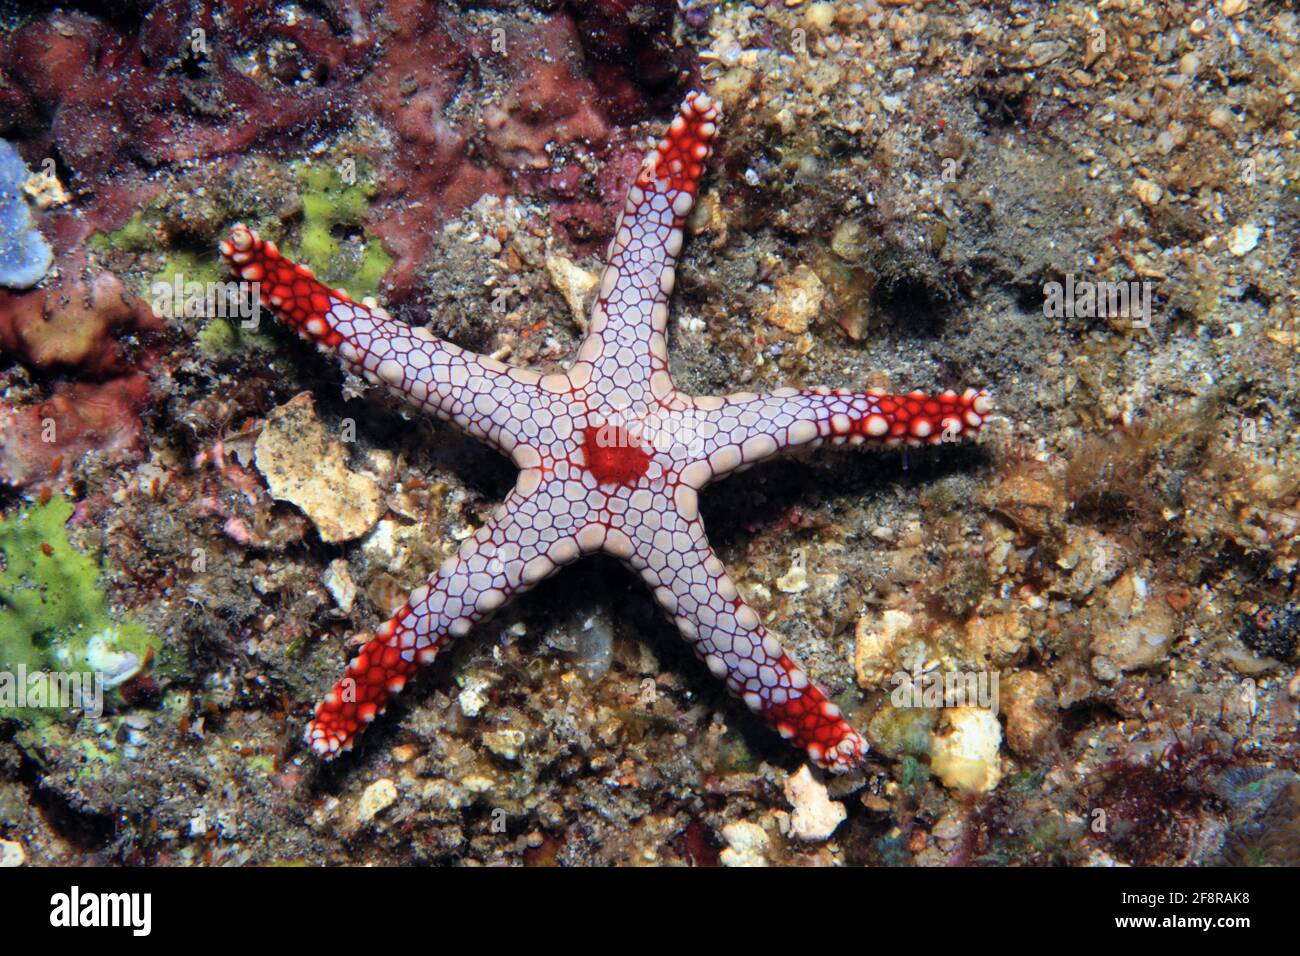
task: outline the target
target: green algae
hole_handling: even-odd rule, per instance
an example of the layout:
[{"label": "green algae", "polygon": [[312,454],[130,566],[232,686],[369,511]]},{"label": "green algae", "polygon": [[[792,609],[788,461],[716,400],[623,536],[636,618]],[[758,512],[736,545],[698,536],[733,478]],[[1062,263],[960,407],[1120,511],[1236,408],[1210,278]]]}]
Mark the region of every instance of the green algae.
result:
[{"label": "green algae", "polygon": [[[297,184],[297,202],[286,203],[280,216],[259,216],[256,210],[239,208],[239,199],[225,200],[231,206],[221,211],[228,221],[242,220],[271,239],[282,240],[291,215],[302,215],[297,244],[281,242],[288,255],[309,265],[321,280],[358,299],[376,295],[382,279],[394,261],[378,238],[364,228],[364,219],[379,188],[374,165],[349,158],[340,163],[327,160],[294,163],[288,167]],[[93,234],[88,248],[101,255],[116,253],[154,253],[162,257],[161,264],[136,292],[154,297],[160,287],[196,283],[208,287],[231,279],[213,247],[212,251],[162,247],[167,199],[159,198],[137,212],[119,229]],[[205,312],[200,317],[184,311],[175,315],[206,319],[194,337],[200,352],[210,359],[217,359],[274,348],[274,341],[258,328],[248,328],[241,319]]]},{"label": "green algae", "polygon": [[[378,238],[367,232],[361,224],[378,187],[374,169],[368,164],[352,163],[345,169],[333,164],[298,163],[293,167],[299,181],[303,221],[296,257],[313,267],[321,281],[343,288],[355,299],[376,295],[381,280],[393,261]],[[344,242],[338,237],[349,233],[360,236],[360,242]]]},{"label": "green algae", "polygon": [[[5,559],[0,575],[0,670],[14,676],[22,669],[29,675],[39,671],[64,673],[95,673],[102,676],[105,688],[115,687],[136,672],[160,648],[157,639],[131,620],[112,614],[100,582],[100,569],[95,558],[72,547],[64,527],[74,508],[67,498],[57,495],[42,505],[34,505],[0,520],[0,551]],[[0,717],[32,718],[54,712],[7,705],[0,699]]]},{"label": "green algae", "polygon": [[134,252],[147,251],[157,246],[158,211],[145,208],[136,211],[128,222],[118,229],[94,234],[88,239],[88,247],[93,252],[104,254],[115,251]]},{"label": "green algae", "polygon": [[867,736],[875,750],[889,757],[928,757],[930,750],[930,739],[937,722],[936,712],[929,708],[895,707],[886,703],[870,720],[867,727]]}]

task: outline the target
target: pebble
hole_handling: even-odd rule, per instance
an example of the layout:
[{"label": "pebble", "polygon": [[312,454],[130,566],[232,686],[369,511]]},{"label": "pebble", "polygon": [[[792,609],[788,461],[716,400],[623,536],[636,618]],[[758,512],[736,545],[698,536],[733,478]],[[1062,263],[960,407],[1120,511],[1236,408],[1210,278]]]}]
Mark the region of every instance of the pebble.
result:
[{"label": "pebble", "polygon": [[775,296],[766,316],[769,322],[785,331],[796,334],[806,332],[813,320],[820,314],[825,296],[825,289],[821,280],[813,270],[802,264],[791,273],[776,280],[774,284]]},{"label": "pebble", "polygon": [[1230,230],[1227,236],[1227,243],[1229,251],[1236,257],[1243,257],[1257,247],[1261,234],[1261,230],[1257,225],[1248,222],[1237,226]]},{"label": "pebble", "polygon": [[891,657],[898,640],[913,628],[914,618],[910,613],[896,609],[886,609],[878,619],[864,615],[857,620],[855,627],[855,671],[858,685],[865,689],[878,689],[883,687],[886,679],[892,669]]},{"label": "pebble", "polygon": [[826,786],[814,777],[808,767],[804,765],[786,780],[783,788],[787,800],[794,809],[790,817],[790,833],[799,840],[810,842],[819,842],[827,840],[847,815],[844,804],[830,799]]},{"label": "pebble", "polygon": [[1005,700],[1006,734],[1008,745],[1013,752],[1023,757],[1032,758],[1043,753],[1049,745],[1057,726],[1055,715],[1057,707],[1051,680],[1046,676],[1032,670],[1010,675],[1006,682]]},{"label": "pebble", "polygon": [[946,734],[933,736],[931,740],[931,768],[944,784],[950,788],[966,794],[977,794],[991,792],[1001,780],[999,753],[1002,736],[1001,726],[996,715],[992,711],[981,708],[961,707],[948,711],[950,729]]},{"label": "pebble", "polygon": [[25,861],[25,852],[21,843],[0,839],[0,868],[15,868],[23,865]]},{"label": "pebble", "polygon": [[548,254],[546,258],[546,267],[552,283],[565,300],[579,328],[586,331],[592,293],[600,279],[595,273],[582,268],[566,257],[556,254]]},{"label": "pebble", "polygon": [[1143,204],[1150,206],[1157,205],[1163,196],[1163,190],[1160,185],[1148,179],[1140,178],[1134,180],[1132,187],[1135,193]]},{"label": "pebble", "polygon": [[322,578],[324,585],[341,611],[346,614],[351,612],[357,591],[356,585],[350,575],[348,563],[345,559],[339,558],[331,562],[326,569]]},{"label": "pebble", "polygon": [[775,582],[778,589],[785,593],[800,593],[808,589],[809,585],[806,567],[801,559],[796,558],[790,569]]},{"label": "pebble", "polygon": [[462,713],[465,717],[474,718],[478,716],[489,700],[488,693],[492,682],[482,675],[474,674],[465,679],[463,688],[459,694],[457,700]]},{"label": "pebble", "polygon": [[342,443],[332,438],[317,416],[311,393],[304,392],[270,412],[255,445],[255,465],[266,479],[273,498],[295,504],[310,518],[325,543],[336,543],[360,537],[374,527],[386,508],[381,488],[374,480],[347,467]]},{"label": "pebble", "polygon": [[483,740],[488,749],[505,760],[516,761],[526,741],[526,736],[523,731],[511,728],[488,732],[483,735]]},{"label": "pebble", "polygon": [[1115,680],[1120,673],[1153,666],[1168,657],[1177,626],[1166,600],[1153,600],[1143,578],[1128,570],[1108,590],[1096,607],[1094,620],[1097,625],[1089,648],[1095,656],[1092,670],[1099,680]]},{"label": "pebble", "polygon": [[398,795],[395,783],[390,778],[381,778],[368,786],[363,793],[359,801],[357,817],[361,822],[369,822],[396,802]]},{"label": "pebble", "polygon": [[752,823],[742,821],[729,824],[723,827],[722,836],[728,846],[721,851],[719,859],[724,867],[763,867],[768,865],[766,854],[770,846],[770,840],[762,827]]}]

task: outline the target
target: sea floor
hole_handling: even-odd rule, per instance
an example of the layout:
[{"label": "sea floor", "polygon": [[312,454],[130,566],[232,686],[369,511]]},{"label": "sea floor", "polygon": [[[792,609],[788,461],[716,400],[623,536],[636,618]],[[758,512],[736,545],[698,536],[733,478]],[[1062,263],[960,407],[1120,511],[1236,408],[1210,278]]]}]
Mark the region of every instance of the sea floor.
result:
[{"label": "sea floor", "polygon": [[[1300,840],[1298,651],[1300,247],[1300,11],[1258,0],[1189,3],[739,2],[187,2],[0,4],[0,133],[27,165],[0,214],[0,673],[79,669],[104,676],[103,713],[0,702],[0,862],[15,864],[1003,865],[1296,864]],[[990,390],[997,410],[978,442],[902,453],[826,449],[748,470],[706,491],[700,510],[741,594],[872,744],[866,764],[844,777],[823,774],[724,692],[630,573],[604,558],[581,562],[504,609],[445,653],[343,759],[322,765],[299,741],[314,706],[364,639],[488,517],[512,484],[512,466],[495,453],[350,377],[266,315],[255,326],[225,294],[216,245],[237,221],[252,224],[327,280],[461,346],[551,372],[576,348],[626,185],[690,88],[709,91],[725,112],[679,267],[668,342],[677,387],[697,395],[811,386]],[[38,285],[18,274],[44,241],[52,264]]]}]

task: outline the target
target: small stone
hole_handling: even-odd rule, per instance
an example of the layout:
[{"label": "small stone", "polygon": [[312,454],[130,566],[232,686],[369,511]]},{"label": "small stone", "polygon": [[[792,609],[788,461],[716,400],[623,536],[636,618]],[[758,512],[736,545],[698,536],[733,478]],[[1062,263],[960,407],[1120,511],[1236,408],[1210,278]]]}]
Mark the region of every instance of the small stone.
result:
[{"label": "small stone", "polygon": [[1059,524],[1067,505],[1057,485],[1032,474],[1016,474],[1009,477],[980,494],[985,504],[1004,515],[1022,530],[1037,536],[1043,536]]},{"label": "small stone", "polygon": [[469,794],[483,794],[490,793],[496,786],[496,781],[484,774],[470,773],[460,780],[461,785]]},{"label": "small stone", "polygon": [[1020,612],[1014,610],[973,617],[968,620],[965,629],[966,641],[972,652],[987,660],[996,667],[1003,667],[1013,663],[1024,657],[1028,650],[1028,642],[1031,635],[1029,626]]},{"label": "small stone", "polygon": [[357,816],[361,822],[369,822],[396,802],[398,795],[395,783],[390,778],[381,778],[368,786],[363,793],[359,802]]},{"label": "small stone", "polygon": [[579,328],[585,331],[588,326],[588,317],[590,313],[591,295],[600,279],[595,273],[581,268],[571,260],[559,254],[547,254],[546,265],[552,283],[564,298]]},{"label": "small stone", "polygon": [[767,313],[767,321],[787,332],[799,334],[807,331],[813,319],[820,313],[825,295],[824,285],[815,272],[806,266],[800,265],[794,272],[777,279],[774,285],[774,299]]},{"label": "small stone", "polygon": [[881,689],[892,668],[891,663],[892,653],[900,637],[912,630],[914,619],[911,614],[897,609],[887,609],[877,620],[866,615],[859,617],[855,627],[855,671],[858,685],[865,689]]},{"label": "small stone", "polygon": [[1092,658],[1090,662],[1090,669],[1097,680],[1108,683],[1118,680],[1122,672],[1113,660],[1103,655],[1099,655]]},{"label": "small stone", "polygon": [[847,815],[846,809],[842,803],[830,800],[826,786],[814,777],[805,764],[785,781],[784,792],[787,800],[793,808],[790,820],[790,833],[797,839],[808,842],[821,842],[829,838],[834,831]]},{"label": "small stone", "polygon": [[1234,122],[1233,114],[1225,107],[1220,106],[1214,108],[1210,113],[1207,119],[1208,124],[1213,128],[1222,132],[1231,132]]},{"label": "small stone", "polygon": [[327,567],[322,577],[323,582],[327,590],[334,599],[336,604],[343,613],[347,614],[351,612],[357,591],[356,585],[350,575],[348,563],[345,559],[339,558],[331,562]]},{"label": "small stone", "polygon": [[720,854],[720,862],[727,867],[763,867],[768,865],[766,853],[770,846],[770,840],[761,826],[748,822],[740,821],[723,826],[722,835],[727,844]]},{"label": "small stone", "polygon": [[506,760],[516,761],[526,741],[526,736],[523,731],[511,728],[488,732],[483,735],[484,744],[491,751]]},{"label": "small stone", "polygon": [[465,679],[463,688],[457,698],[460,709],[464,716],[470,718],[477,717],[488,702],[488,692],[492,682],[483,675],[475,674]]},{"label": "small stone", "polygon": [[1163,195],[1163,191],[1160,185],[1148,179],[1140,178],[1133,180],[1132,189],[1144,205],[1153,206],[1158,205]]},{"label": "small stone", "polygon": [[1059,575],[1051,590],[1080,601],[1092,594],[1097,588],[1114,580],[1126,567],[1127,557],[1119,542],[1091,528],[1071,526],[1068,530],[1065,544],[1056,560],[1056,566],[1069,574]]},{"label": "small stone", "polygon": [[41,210],[45,210],[54,207],[66,205],[70,199],[63,185],[54,172],[47,169],[43,169],[32,174],[23,184],[23,190]]},{"label": "small stone", "polygon": [[802,561],[796,561],[786,574],[777,579],[776,585],[779,590],[785,593],[800,593],[808,589],[809,583],[806,568]]},{"label": "small stone", "polygon": [[1261,233],[1260,228],[1253,223],[1247,223],[1236,226],[1227,234],[1227,243],[1229,251],[1236,257],[1242,257],[1249,253],[1257,246]]},{"label": "small stone", "polygon": [[1164,660],[1170,652],[1175,626],[1172,612],[1164,598],[1156,599],[1149,594],[1144,580],[1128,570],[1106,592],[1094,620],[1094,632],[1090,647],[1092,653],[1106,662],[1093,661],[1093,672],[1101,681],[1119,677],[1103,677],[1102,673],[1110,674],[1112,664],[1120,673],[1152,666]]},{"label": "small stone", "polygon": [[25,861],[25,852],[23,846],[19,842],[0,839],[0,868],[15,868],[23,865]]},{"label": "small stone", "polygon": [[991,792],[1001,780],[999,753],[1002,737],[1001,726],[994,712],[982,708],[962,707],[948,711],[949,730],[946,734],[933,736],[931,740],[931,768],[944,784],[950,788],[966,794],[977,794]]},{"label": "small stone", "polygon": [[1244,12],[1249,6],[1248,0],[1222,0],[1221,9],[1226,17],[1234,17]]},{"label": "small stone", "polygon": [[342,444],[330,436],[316,414],[314,401],[310,393],[304,391],[269,414],[255,445],[255,464],[266,480],[273,497],[296,505],[310,518],[325,542],[334,543],[351,540],[364,534],[376,524],[385,509],[383,492],[374,480],[347,468]]},{"label": "small stone", "polygon": [[810,25],[821,31],[827,31],[834,23],[836,12],[835,4],[828,2],[817,2],[810,5],[805,12],[805,16]]},{"label": "small stone", "polygon": [[1024,671],[1008,676],[1004,691],[1007,742],[1010,749],[1019,756],[1030,758],[1042,755],[1049,744],[1056,727],[1057,700],[1050,680],[1043,674],[1033,671]]}]

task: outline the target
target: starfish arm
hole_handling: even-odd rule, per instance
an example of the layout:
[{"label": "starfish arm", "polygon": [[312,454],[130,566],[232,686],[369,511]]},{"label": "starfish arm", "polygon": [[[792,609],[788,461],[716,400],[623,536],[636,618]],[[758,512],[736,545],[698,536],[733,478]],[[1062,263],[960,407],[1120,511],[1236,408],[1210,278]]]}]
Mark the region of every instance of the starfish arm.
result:
[{"label": "starfish arm", "polygon": [[685,481],[697,488],[786,450],[829,442],[836,445],[921,446],[969,438],[982,428],[993,407],[987,392],[968,389],[963,395],[948,391],[932,397],[920,392],[896,396],[879,391],[857,393],[821,388],[812,390],[781,389],[768,395],[739,394],[720,398],[690,398],[688,407],[673,413],[672,430],[680,446],[688,450],[690,462],[683,470]]},{"label": "starfish arm", "polygon": [[717,128],[720,107],[704,93],[689,93],[663,139],[649,152],[636,179],[629,190],[607,256],[587,336],[577,354],[578,362],[592,362],[598,376],[613,377],[620,370],[642,372],[629,376],[635,382],[657,373],[664,377],[658,388],[668,391],[666,337],[667,303],[675,282],[675,267],[683,242],[685,220],[692,207]]},{"label": "starfish arm", "polygon": [[220,248],[224,261],[243,280],[257,283],[260,304],[276,313],[299,334],[336,356],[347,369],[387,388],[396,395],[510,454],[526,434],[526,423],[535,409],[556,404],[556,397],[539,386],[541,376],[533,371],[514,368],[441,340],[425,330],[393,319],[381,309],[368,307],[315,279],[309,269],[282,256],[274,244],[239,224]]},{"label": "starfish arm", "polygon": [[319,755],[328,759],[351,747],[358,733],[378,716],[420,666],[433,662],[438,652],[514,596],[525,591],[579,557],[580,549],[572,534],[559,523],[542,518],[562,508],[545,489],[528,493],[538,485],[526,473],[490,521],[467,540],[370,639],[348,666],[343,677],[319,703],[303,739]]},{"label": "starfish arm", "polygon": [[658,602],[714,676],[724,680],[730,692],[742,699],[750,709],[766,719],[783,737],[804,748],[813,762],[838,774],[854,767],[869,749],[865,740],[848,724],[837,707],[786,654],[777,639],[764,628],[756,612],[745,604],[722,564],[708,544],[700,520],[673,510],[663,514],[655,525],[644,525],[629,533],[630,551],[618,555],[649,584]]}]

